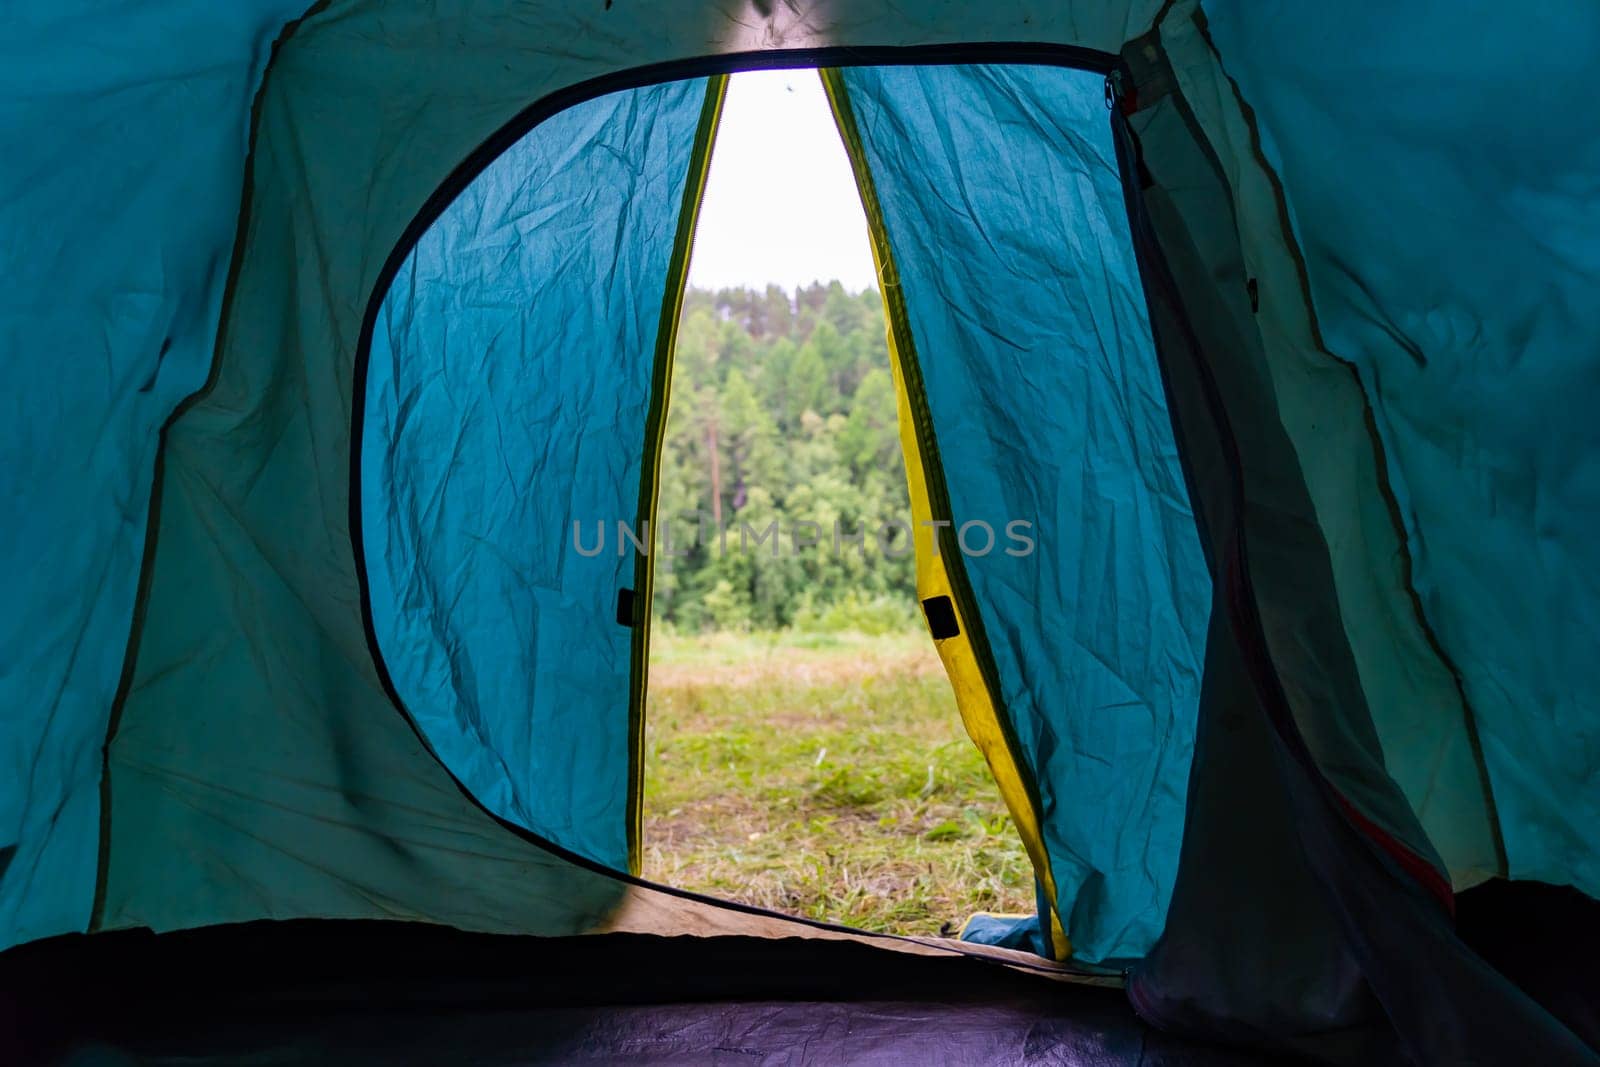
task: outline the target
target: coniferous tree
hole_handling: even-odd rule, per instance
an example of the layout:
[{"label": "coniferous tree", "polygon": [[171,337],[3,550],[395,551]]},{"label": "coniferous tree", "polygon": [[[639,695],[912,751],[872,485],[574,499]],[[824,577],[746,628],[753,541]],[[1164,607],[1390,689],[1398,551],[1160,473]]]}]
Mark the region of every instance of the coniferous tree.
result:
[{"label": "coniferous tree", "polygon": [[[690,629],[914,625],[914,563],[904,552],[903,536],[885,554],[880,531],[910,518],[881,302],[874,290],[852,295],[835,282],[804,287],[792,295],[777,287],[687,292],[679,329],[661,469],[658,527],[670,525],[671,557],[657,549],[655,611],[666,623]],[[723,521],[721,533],[707,521],[714,513]]]}]

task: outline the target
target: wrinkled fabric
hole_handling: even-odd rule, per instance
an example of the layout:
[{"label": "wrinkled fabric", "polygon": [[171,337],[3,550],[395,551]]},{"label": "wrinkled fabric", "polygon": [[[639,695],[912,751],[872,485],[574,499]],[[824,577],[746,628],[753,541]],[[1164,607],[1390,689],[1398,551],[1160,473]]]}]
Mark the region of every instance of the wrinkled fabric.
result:
[{"label": "wrinkled fabric", "polygon": [[617,624],[617,594],[634,583],[635,550],[617,524],[634,526],[657,336],[692,147],[709,83],[696,79],[611,94],[570,108],[534,128],[469,184],[426,233],[397,276],[380,311],[369,362],[363,443],[363,530],[374,623],[380,649],[399,696],[447,767],[493,812],[600,862],[626,869],[631,629]]},{"label": "wrinkled fabric", "polygon": [[[164,461],[167,479],[149,568],[150,607],[133,659],[132,689],[109,751],[111,814],[104,894],[105,925],[189,926],[263,916],[409,914],[538,931],[564,928],[571,916],[543,894],[518,893],[514,865],[547,866],[548,857],[468,804],[382,691],[366,635],[350,534],[350,458],[355,354],[381,271],[420,209],[461,162],[532,103],[588,80],[650,63],[762,48],[1036,40],[1110,49],[1147,27],[1159,2],[1109,0],[1043,13],[1028,3],[927,10],[877,2],[714,9],[695,3],[572,6],[391,4],[333,0],[305,19],[276,54],[261,100],[250,215],[211,394],[174,423]],[[580,872],[568,867],[578,899],[590,892]],[[294,803],[273,803],[291,782]]]},{"label": "wrinkled fabric", "polygon": [[[1056,68],[952,66],[844,70],[907,306],[955,524],[986,522],[996,535],[989,551],[981,525],[966,530],[964,561],[998,671],[1002,701],[1038,787],[1060,915],[1078,956],[1091,960],[1142,954],[1160,933],[1177,861],[1211,587],[1170,424],[1131,246],[1100,74]],[[1030,522],[1031,552],[1004,535],[1013,521]]]},{"label": "wrinkled fabric", "polygon": [[[1159,2],[905,6],[891,3],[571,6],[327,3],[278,57],[268,83],[239,273],[222,334],[215,388],[173,424],[149,569],[148,624],[126,643],[157,425],[203,379],[238,206],[247,109],[266,43],[294,6],[261,8],[261,19],[175,2],[8,16],[1,99],[0,241],[14,265],[0,303],[4,366],[7,600],[1,656],[0,937],[16,941],[84,926],[93,894],[97,783],[109,791],[103,925],[177,927],[300,915],[390,916],[553,934],[589,928],[615,903],[618,882],[566,864],[494,823],[463,794],[383,693],[366,635],[348,523],[355,351],[380,270],[422,204],[472,150],[544,94],[646,63],[759,48],[1037,40],[1113,49],[1145,28]],[[1594,567],[1583,526],[1593,502],[1583,401],[1594,337],[1591,175],[1599,171],[1587,82],[1596,36],[1587,12],[1447,6],[1340,22],[1301,6],[1212,2],[1209,31],[1265,132],[1265,150],[1284,183],[1328,347],[1360,370],[1428,626],[1461,676],[1482,733],[1514,871],[1594,887],[1592,657]],[[1098,566],[1005,584],[1006,571],[973,565],[1018,705],[1104,704],[1117,674],[1141,698],[1155,672],[1117,658],[1101,672],[1079,654],[1160,636],[1162,613],[1101,628],[1080,594],[1103,577],[1127,594],[1121,551],[1161,528],[1136,509]],[[1121,745],[1104,764],[1036,772],[1072,788],[1045,812],[1053,824],[1107,831],[1134,790],[1171,773],[1133,699]],[[1100,862],[1135,904],[1161,877],[1121,861],[1148,836],[1139,812],[1118,829],[1122,844],[1056,858],[1083,878],[1068,917],[1082,948],[1138,942],[1148,909],[1114,931]],[[1252,225],[1277,226],[1276,200],[1245,184],[1256,163],[1248,137],[1231,139],[1192,102]],[[986,92],[954,106],[987,107],[1004,144],[1077,136],[1031,114],[1028,94]],[[1318,520],[1347,566],[1379,508],[1363,467],[1348,502],[1359,523],[1337,526],[1338,501],[1318,496]],[[924,241],[941,281],[993,278],[958,261],[1023,253]],[[1391,879],[1375,878],[1365,913],[1364,951],[1397,929]],[[104,719],[125,653],[132,658],[128,702],[99,784]],[[1000,156],[961,211],[1002,197],[1030,155]],[[1028,741],[1043,759],[1085,752],[1081,735],[1039,718]],[[1076,187],[1053,173],[1034,193],[1019,250],[1060,222],[1035,207]],[[1026,300],[1043,281],[1007,274],[992,306]],[[1263,310],[1299,276],[1286,268],[1258,278]],[[1065,405],[1011,402],[1007,414],[1049,425]],[[1390,989],[1412,987],[1421,955],[1390,960]],[[995,372],[969,392],[992,415],[1005,392]],[[1303,670],[1284,680],[1337,706],[1323,678]],[[1400,653],[1384,669],[1428,671],[1435,690],[1440,666]],[[1098,467],[1067,481],[1113,498]],[[1391,1011],[1415,1030],[1430,1017],[1406,1000]],[[983,356],[983,329],[950,333]],[[1088,799],[1072,791],[1114,778],[1112,789]],[[1350,632],[1387,632],[1353,612]],[[1012,362],[1037,377],[1061,368]],[[1323,865],[1340,859],[1310,838]]]},{"label": "wrinkled fabric", "polygon": [[1043,942],[1043,933],[1036,915],[1004,915],[979,912],[969,917],[959,932],[960,939],[968,942],[1029,951],[1042,956],[1049,956],[1049,949]]},{"label": "wrinkled fabric", "polygon": [[1599,430],[1589,408],[1600,387],[1600,305],[1593,297],[1600,274],[1600,112],[1572,104],[1587,98],[1600,45],[1600,14],[1563,5],[1548,9],[1433,3],[1414,10],[1375,9],[1356,19],[1294,5],[1209,2],[1204,5],[1223,64],[1257,115],[1263,151],[1281,176],[1327,350],[1354,365],[1380,436],[1420,611],[1458,674],[1478,730],[1511,875],[1600,890],[1600,703],[1600,661],[1593,653],[1600,620],[1600,549],[1593,535],[1600,506]]},{"label": "wrinkled fabric", "polygon": [[94,889],[99,826],[101,750],[127,644],[144,542],[159,428],[180,401],[203,383],[210,366],[222,292],[236,232],[251,106],[273,38],[310,0],[269,0],[224,6],[181,0],[160,5],[61,3],[7,6],[0,49],[0,245],[8,270],[0,295],[0,549],[5,578],[0,627],[0,857],[0,945],[85,928]]},{"label": "wrinkled fabric", "polygon": [[[1417,614],[1394,510],[1378,486],[1382,456],[1360,385],[1348,365],[1322,351],[1291,237],[1285,231],[1275,175],[1257,156],[1252,126],[1189,4],[1160,35],[1182,95],[1152,102],[1131,119],[1153,188],[1152,209],[1169,229],[1181,219],[1188,238],[1169,237],[1166,256],[1220,389],[1233,394],[1231,428],[1244,459],[1241,473],[1255,502],[1242,513],[1252,544],[1249,566],[1266,637],[1295,720],[1323,775],[1361,814],[1416,856],[1445,870],[1457,890],[1502,872],[1485,772],[1476,754],[1459,683]],[[1276,410],[1277,419],[1248,416],[1259,409]]]}]

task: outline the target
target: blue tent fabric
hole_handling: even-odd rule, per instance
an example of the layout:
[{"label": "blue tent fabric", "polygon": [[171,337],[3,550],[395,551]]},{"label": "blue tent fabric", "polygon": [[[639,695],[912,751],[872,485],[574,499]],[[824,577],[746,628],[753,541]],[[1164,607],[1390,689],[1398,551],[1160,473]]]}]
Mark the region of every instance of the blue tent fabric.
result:
[{"label": "blue tent fabric", "polygon": [[[945,570],[1005,723],[1036,792],[1057,905],[1081,961],[1148,955],[1139,1010],[1193,1034],[1336,1056],[1369,1025],[1422,1059],[1595,1063],[1593,1020],[1547,1014],[1549,962],[1582,1008],[1597,998],[1558,963],[1585,919],[1556,911],[1527,971],[1500,969],[1451,919],[1452,891],[1500,873],[1600,890],[1600,738],[1596,732],[1600,479],[1591,406],[1600,325],[1600,113],[1591,105],[1600,13],[1551,0],[1334,6],[1267,0],[1073,0],[1071,4],[429,3],[310,0],[59,2],[6,12],[0,42],[0,497],[5,609],[0,615],[0,944],[15,988],[44,960],[124,928],[137,974],[183,929],[308,918],[530,934],[823,935],[816,926],[629,880],[630,763],[647,627],[617,625],[618,591],[650,585],[611,527],[593,556],[573,536],[640,509],[675,258],[706,82],[664,83],[558,113],[481,176],[409,255],[407,225],[515,122],[608,88],[770,64],[1086,62],[1126,74],[1117,145],[1140,164],[1133,205],[1150,309],[1133,265],[1099,75],[1036,67],[852,68],[845,83],[893,260],[896,353],[914,358],[917,426],[944,507],[1001,535]],[[1211,596],[1146,321],[1154,321],[1200,509],[1228,523]],[[973,922],[968,937],[1055,954],[1047,924],[998,916]],[[318,1022],[255,1004],[250,1024],[315,1044]],[[34,999],[84,1034],[108,1022],[97,1006]],[[1012,519],[1030,520],[1033,552],[1006,553]],[[1036,1051],[1037,1014],[1006,1023]]]},{"label": "blue tent fabric", "polygon": [[404,262],[382,306],[370,351],[362,448],[362,514],[374,628],[399,697],[447,767],[494,813],[599,862],[626,869],[631,630],[617,623],[617,593],[633,584],[635,555],[616,523],[634,520],[660,318],[692,148],[709,83],[692,78],[603,96],[559,113],[531,130],[463,189]]},{"label": "blue tent fabric", "polygon": [[1211,591],[1156,364],[1099,74],[1045,66],[849,68],[843,71],[897,266],[956,525],[984,521],[998,534],[1013,520],[1030,521],[1036,550],[1012,555],[1003,536],[984,554],[981,527],[970,530],[964,564],[983,617],[1009,715],[1039,789],[1060,914],[1077,956],[1092,960],[1142,954],[1160,933],[1176,867]]},{"label": "blue tent fabric", "polygon": [[1048,957],[1047,947],[1043,945],[1042,931],[1036,915],[997,914],[980,912],[969,917],[960,931],[960,938],[965,941],[1033,952]]},{"label": "blue tent fabric", "polygon": [[7,561],[0,649],[0,852],[10,856],[0,882],[0,946],[85,927],[94,890],[100,819],[101,750],[127,644],[141,562],[159,429],[178,404],[206,381],[240,207],[251,104],[276,34],[307,0],[222,5],[184,1],[120,6],[109,19],[104,5],[74,2],[8,8],[0,44],[0,242],[8,261],[7,282],[0,292],[0,498],[0,558]]},{"label": "blue tent fabric", "polygon": [[1569,5],[1426,4],[1403,9],[1375,8],[1358,17],[1296,5],[1207,0],[1205,10],[1225,67],[1257,115],[1264,153],[1280,175],[1327,349],[1355,366],[1381,440],[1421,611],[1457,673],[1479,733],[1511,876],[1567,883],[1600,893],[1600,862],[1591,841],[1600,819],[1600,733],[1595,712],[1600,673],[1593,637],[1600,629],[1600,466],[1600,429],[1590,409],[1600,383],[1595,337],[1600,336],[1600,204],[1593,175],[1600,170],[1600,111],[1573,102],[1588,99],[1600,43],[1600,11]]}]

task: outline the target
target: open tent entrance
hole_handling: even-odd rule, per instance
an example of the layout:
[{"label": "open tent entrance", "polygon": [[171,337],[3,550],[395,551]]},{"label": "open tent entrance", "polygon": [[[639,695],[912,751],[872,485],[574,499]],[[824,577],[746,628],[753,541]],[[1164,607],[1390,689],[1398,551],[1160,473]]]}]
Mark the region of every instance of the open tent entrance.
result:
[{"label": "open tent entrance", "polygon": [[817,71],[800,69],[734,74],[728,82],[699,216],[676,344],[661,461],[646,729],[642,873],[652,880],[829,922],[906,934],[950,933],[975,911],[1026,912],[1033,907],[1032,870],[981,754],[963,732],[957,704],[918,608],[912,522],[884,313],[858,189]]},{"label": "open tent entrance", "polygon": [[[1013,908],[1031,879],[1034,907],[1019,920],[968,927],[966,935],[1091,962],[1143,955],[1162,931],[1177,864],[1212,590],[1157,362],[1124,192],[1138,163],[1117,146],[1104,73],[1054,65],[939,65],[825,68],[826,99],[848,160],[881,286],[684,294],[708,166],[729,78],[717,73],[599,94],[546,115],[465,180],[403,255],[376,311],[359,390],[358,523],[374,648],[400,707],[434,755],[483,809],[584,864],[742,895],[772,854],[813,885],[812,898],[758,895],[758,901],[818,917],[928,932],[977,907]],[[669,844],[645,863],[644,783],[653,777],[659,826],[693,826],[706,801],[670,793],[696,759],[763,799],[716,831],[723,871],[672,871],[685,851]],[[920,872],[884,882],[827,853],[843,812],[868,823],[878,850],[993,849],[950,875],[951,895],[915,901]],[[812,226],[813,190],[782,193],[756,185],[758,210]],[[716,656],[780,671],[739,689],[706,681]],[[728,552],[717,534],[691,541],[697,510],[738,538],[746,526],[773,541]],[[788,631],[788,645],[751,656],[759,637],[702,638],[699,629]],[[626,549],[617,530],[663,523],[654,553]],[[839,657],[843,631],[875,631],[876,652]],[[724,714],[695,742],[668,715]],[[666,621],[656,643],[656,705],[647,708],[654,613]],[[879,531],[907,519],[914,551],[905,550]],[[656,766],[648,768],[647,711],[658,715]],[[804,99],[810,72],[790,72],[783,93]],[[925,714],[892,740],[886,714]],[[833,744],[796,729],[808,723],[834,731]],[[825,630],[802,649],[794,634]]]}]

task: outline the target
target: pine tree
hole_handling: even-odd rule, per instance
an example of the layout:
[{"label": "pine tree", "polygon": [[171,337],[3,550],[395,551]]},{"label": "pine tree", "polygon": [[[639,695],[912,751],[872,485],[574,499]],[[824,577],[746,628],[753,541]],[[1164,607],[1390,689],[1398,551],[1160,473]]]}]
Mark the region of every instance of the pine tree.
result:
[{"label": "pine tree", "polygon": [[[656,555],[656,612],[674,624],[693,629],[744,629],[816,624],[819,619],[872,620],[875,626],[886,616],[914,620],[914,563],[909,557],[884,555],[877,536],[887,522],[910,520],[881,302],[874,291],[851,296],[836,282],[806,287],[792,295],[779,288],[688,292],[679,330],[661,468],[657,528],[670,523],[674,557]],[[819,545],[796,555],[792,540],[801,523],[812,523]],[[834,552],[835,524],[848,536],[862,534],[861,548],[848,541]],[[704,520],[719,511],[726,534],[725,543]],[[742,527],[770,540],[739,547]],[[783,540],[783,550],[773,556],[771,536]]]}]

